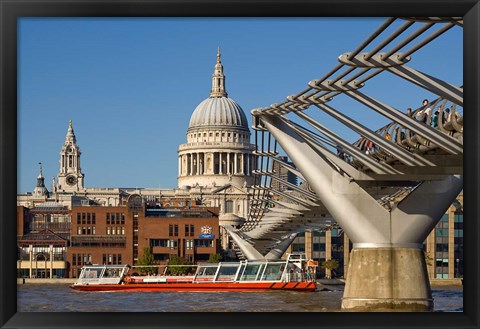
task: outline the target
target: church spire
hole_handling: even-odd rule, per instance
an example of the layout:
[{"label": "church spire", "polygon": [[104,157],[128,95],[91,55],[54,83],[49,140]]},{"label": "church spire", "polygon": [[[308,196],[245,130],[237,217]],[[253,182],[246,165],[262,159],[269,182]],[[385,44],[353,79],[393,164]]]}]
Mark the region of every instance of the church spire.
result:
[{"label": "church spire", "polygon": [[69,125],[67,133],[65,142],[68,143],[68,142],[75,143],[76,143],[76,139],[73,128],[72,124],[72,120],[69,120]]},{"label": "church spire", "polygon": [[221,62],[221,56],[220,49],[218,46],[217,55],[217,62],[215,65],[214,69],[214,73],[212,76],[212,87],[210,95],[210,97],[227,97],[227,93],[225,87],[225,76],[223,73],[223,66]]},{"label": "church spire", "polygon": [[36,187],[45,187],[44,184],[44,180],[42,168],[42,164],[43,163],[39,162],[40,170],[39,174],[37,178],[37,182]]},{"label": "church spire", "polygon": [[44,183],[44,179],[42,169],[42,164],[43,163],[39,162],[40,170],[39,174],[37,178],[37,182],[35,187],[33,191],[33,196],[37,198],[46,199],[44,198],[48,197],[48,191],[45,186]]}]

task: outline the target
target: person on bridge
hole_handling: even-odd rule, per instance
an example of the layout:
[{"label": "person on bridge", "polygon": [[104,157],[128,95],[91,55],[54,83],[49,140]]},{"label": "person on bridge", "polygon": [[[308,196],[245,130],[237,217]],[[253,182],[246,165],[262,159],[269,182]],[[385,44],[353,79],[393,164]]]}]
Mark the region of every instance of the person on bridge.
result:
[{"label": "person on bridge", "polygon": [[428,107],[429,103],[427,99],[424,99],[422,103],[422,105],[424,108],[424,109],[418,112],[417,115],[418,120],[426,124],[430,125],[431,121],[430,119],[431,117],[432,110],[429,106]]},{"label": "person on bridge", "polygon": [[415,119],[414,115],[413,117],[412,109],[411,108],[407,108],[407,114],[406,112],[407,116],[408,116]]},{"label": "person on bridge", "polygon": [[437,128],[438,124],[439,111],[437,111],[439,110],[435,111],[434,116],[432,120],[433,127],[436,128]]}]

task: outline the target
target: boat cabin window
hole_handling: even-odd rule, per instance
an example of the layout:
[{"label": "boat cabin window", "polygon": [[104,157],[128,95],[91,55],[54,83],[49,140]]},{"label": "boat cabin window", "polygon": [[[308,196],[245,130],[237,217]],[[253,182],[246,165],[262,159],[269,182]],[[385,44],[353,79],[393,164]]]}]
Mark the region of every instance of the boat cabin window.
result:
[{"label": "boat cabin window", "polygon": [[121,276],[121,269],[117,268],[107,268],[104,273],[103,276],[103,277],[116,278]]},{"label": "boat cabin window", "polygon": [[206,267],[199,267],[198,274],[196,275],[201,276],[211,276],[215,275],[215,274],[217,270],[218,266],[210,266]]},{"label": "boat cabin window", "polygon": [[233,281],[235,278],[239,265],[238,264],[224,265],[223,263],[220,267],[219,272],[217,279],[217,281]]},{"label": "boat cabin window", "polygon": [[261,280],[270,281],[276,280],[280,280],[285,269],[285,263],[267,263],[266,268],[263,275]]},{"label": "boat cabin window", "polygon": [[82,272],[80,276],[80,278],[85,278],[92,279],[99,278],[103,269],[104,268],[85,268]]},{"label": "boat cabin window", "polygon": [[243,273],[240,279],[240,281],[255,281],[260,268],[260,264],[247,264]]}]

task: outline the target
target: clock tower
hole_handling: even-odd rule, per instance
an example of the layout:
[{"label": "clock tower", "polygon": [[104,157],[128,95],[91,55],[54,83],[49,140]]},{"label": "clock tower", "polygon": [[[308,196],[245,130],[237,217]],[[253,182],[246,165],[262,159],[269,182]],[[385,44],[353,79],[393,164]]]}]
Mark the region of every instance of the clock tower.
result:
[{"label": "clock tower", "polygon": [[57,188],[57,192],[76,192],[84,189],[84,175],[81,171],[80,162],[80,157],[81,153],[79,147],[76,143],[76,139],[71,120],[69,122],[69,126],[65,141],[60,153],[60,171],[58,175]]}]

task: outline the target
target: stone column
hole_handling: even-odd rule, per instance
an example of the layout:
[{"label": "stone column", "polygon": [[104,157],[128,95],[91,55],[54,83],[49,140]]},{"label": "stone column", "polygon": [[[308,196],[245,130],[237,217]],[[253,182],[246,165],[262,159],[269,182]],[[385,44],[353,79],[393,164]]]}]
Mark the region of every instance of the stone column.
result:
[{"label": "stone column", "polygon": [[218,155],[219,163],[219,173],[220,175],[223,174],[222,158],[222,152],[217,153],[220,155]]},{"label": "stone column", "polygon": [[244,153],[241,153],[241,174],[245,174],[245,170],[244,157]]},{"label": "stone column", "polygon": [[196,154],[197,161],[195,162],[197,163],[196,170],[196,175],[199,175],[200,173],[200,154],[198,151]]},{"label": "stone column", "polygon": [[428,235],[426,242],[426,250],[425,252],[428,257],[428,259],[426,259],[427,270],[429,278],[435,278],[435,230],[431,230],[433,231]]},{"label": "stone column", "polygon": [[50,279],[53,279],[53,264],[54,260],[53,257],[54,259],[53,255],[54,257],[53,250],[53,245],[50,245],[49,247],[50,263]]},{"label": "stone column", "polygon": [[456,260],[454,256],[454,227],[455,207],[451,205],[447,211],[448,217],[448,278],[451,279],[455,278]]},{"label": "stone column", "polygon": [[33,273],[33,245],[29,245],[28,249],[29,255],[29,278],[32,278]]},{"label": "stone column", "polygon": [[[326,232],[325,230],[325,256],[326,254],[325,260],[330,260],[331,258],[331,250],[332,246],[331,241],[331,230],[327,230]],[[325,274],[327,278],[330,278],[331,276],[331,270],[327,269],[325,269]]]},{"label": "stone column", "polygon": [[234,174],[238,174],[238,153],[234,153]]},{"label": "stone column", "polygon": [[190,170],[189,175],[193,175],[193,153],[191,153],[190,156]]},{"label": "stone column", "polygon": [[183,156],[179,155],[178,160],[178,176],[181,176],[182,172],[182,157]]},{"label": "stone column", "polygon": [[230,174],[230,152],[228,152],[227,155],[227,163],[226,161],[227,169],[227,174]]},{"label": "stone column", "polygon": [[313,235],[311,231],[307,231],[303,234],[305,234],[304,238],[305,240],[305,251],[306,257],[309,259],[313,259],[312,236]]}]

